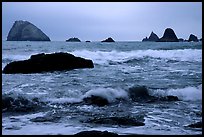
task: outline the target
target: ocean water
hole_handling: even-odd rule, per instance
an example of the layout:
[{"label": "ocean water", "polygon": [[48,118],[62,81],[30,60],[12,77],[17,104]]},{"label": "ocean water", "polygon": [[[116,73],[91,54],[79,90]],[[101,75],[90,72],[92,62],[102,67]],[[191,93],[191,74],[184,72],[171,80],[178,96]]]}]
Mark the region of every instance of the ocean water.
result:
[{"label": "ocean water", "polygon": [[[6,108],[2,109],[2,134],[29,134],[39,134],[54,135],[63,134],[70,135],[75,134],[81,131],[96,130],[113,132],[122,135],[138,134],[159,135],[187,135],[202,134],[202,129],[198,128],[188,128],[187,125],[202,121],[202,42],[166,42],[162,43],[158,42],[120,42],[110,43],[92,42],[88,43],[82,42],[78,43],[70,42],[16,42],[2,41],[2,70],[9,62],[27,59],[33,54],[42,53],[67,52],[77,56],[92,60],[94,63],[94,68],[90,69],[76,69],[69,71],[47,73],[25,74],[2,74],[2,98],[9,97],[14,100],[26,100],[29,105],[24,105],[20,103],[10,105],[10,109]],[[145,86],[148,90],[149,94],[156,97],[162,97],[171,95],[177,96],[180,101],[141,102],[135,102],[130,99],[127,93],[129,89],[136,86]],[[113,123],[103,124],[103,122],[99,124],[87,121],[94,118],[107,118],[111,116],[118,117],[143,117],[144,126],[120,125]],[[88,105],[83,103],[83,98],[91,96],[96,95],[107,99],[109,104],[104,106]]]}]

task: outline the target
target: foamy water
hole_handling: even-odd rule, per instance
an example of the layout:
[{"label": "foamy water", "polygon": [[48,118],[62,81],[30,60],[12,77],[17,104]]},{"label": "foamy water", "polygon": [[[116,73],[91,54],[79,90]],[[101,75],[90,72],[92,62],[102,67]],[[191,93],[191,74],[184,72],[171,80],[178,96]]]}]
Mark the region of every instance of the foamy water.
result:
[{"label": "foamy water", "polygon": [[[65,72],[61,72],[29,74],[2,74],[2,99],[6,100],[5,98],[13,100],[13,104],[7,108],[3,108],[2,127],[2,134],[23,134],[28,135],[33,134],[37,135],[42,134],[46,135],[69,134],[75,134],[81,131],[92,130],[108,131],[117,133],[121,135],[140,134],[148,134],[153,135],[157,134],[166,135],[185,135],[202,134],[201,129],[195,129],[187,128],[185,126],[202,120],[202,43],[186,42],[172,43],[146,42],[127,42],[105,43],[95,42],[87,43],[83,42],[79,43],[53,42],[11,42],[3,41],[2,52],[2,70],[9,62],[28,59],[34,54],[41,53],[67,52],[80,57],[93,60],[94,64],[94,69],[77,69]],[[181,101],[175,101],[145,102],[146,100],[139,102],[134,102],[128,94],[129,89],[136,86],[139,87],[144,86],[147,88],[150,95],[155,97],[176,96]],[[144,126],[119,125],[115,124],[97,124],[85,121],[94,118],[109,118],[110,116],[127,118],[132,117],[144,116]],[[98,96],[107,100],[110,104],[101,107],[94,105],[84,103],[83,99],[91,96]]]}]

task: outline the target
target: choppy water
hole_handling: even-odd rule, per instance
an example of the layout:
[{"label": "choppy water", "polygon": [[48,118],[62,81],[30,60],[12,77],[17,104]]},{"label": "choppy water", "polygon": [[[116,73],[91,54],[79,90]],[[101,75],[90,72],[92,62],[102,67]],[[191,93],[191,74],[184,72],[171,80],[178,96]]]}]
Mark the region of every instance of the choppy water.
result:
[{"label": "choppy water", "polygon": [[[86,130],[105,130],[121,134],[191,134],[202,134],[202,130],[188,128],[185,126],[202,120],[202,43],[186,42],[167,43],[151,42],[123,42],[107,43],[95,42],[87,43],[83,42],[79,43],[63,42],[14,42],[2,41],[2,71],[8,62],[27,59],[33,54],[40,53],[67,52],[71,54],[93,60],[94,64],[94,69],[76,69],[71,71],[35,74],[2,74],[2,98],[9,97],[15,100],[26,100],[30,102],[32,107],[28,108],[20,104],[13,104],[10,109],[2,109],[2,134],[74,134]],[[131,101],[127,93],[128,89],[135,86],[147,86],[149,94],[157,97],[171,95],[176,96],[182,101],[164,101],[149,103]],[[110,124],[94,124],[96,123],[82,122],[92,118],[111,117],[109,116],[122,117],[136,117],[140,116],[144,118],[145,126],[138,126]],[[106,98],[111,104],[101,107],[80,103],[84,98],[93,95],[97,95]],[[44,119],[36,121],[40,117]],[[118,98],[123,101],[117,101]]]}]

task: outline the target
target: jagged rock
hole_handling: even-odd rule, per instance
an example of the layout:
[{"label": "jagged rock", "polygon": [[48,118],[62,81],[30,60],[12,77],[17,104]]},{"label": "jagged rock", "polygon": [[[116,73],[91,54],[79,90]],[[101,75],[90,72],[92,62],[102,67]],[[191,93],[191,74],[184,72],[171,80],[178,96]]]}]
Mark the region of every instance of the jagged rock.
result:
[{"label": "jagged rock", "polygon": [[142,42],[149,41],[149,40],[146,36],[142,41]]},{"label": "jagged rock", "polygon": [[167,28],[164,33],[163,37],[158,40],[158,42],[179,42],[179,41],[174,31],[172,30],[174,29],[168,28]]},{"label": "jagged rock", "polygon": [[110,37],[106,39],[100,42],[116,42]]},{"label": "jagged rock", "polygon": [[21,61],[15,61],[8,64],[7,64],[3,70],[3,73],[7,74],[22,73],[26,74],[27,73],[39,73],[46,72],[59,71],[76,69],[85,68],[93,68],[94,66],[92,60],[85,59],[80,57],[75,57],[74,55],[67,53],[60,52],[60,53],[45,54],[45,53],[34,55],[31,56],[30,59]]},{"label": "jagged rock", "polygon": [[84,102],[88,104],[91,104],[100,106],[104,106],[109,104],[108,100],[104,98],[99,96],[92,95],[89,97],[87,97],[83,99]]},{"label": "jagged rock", "polygon": [[9,32],[9,33],[7,37],[7,41],[50,41],[50,38],[38,28],[34,25],[31,23],[27,21],[23,21],[21,20],[19,21],[15,21],[15,22]]},{"label": "jagged rock", "polygon": [[197,36],[196,36],[192,34],[190,34],[188,41],[189,42],[193,41],[194,42],[198,42],[198,40]]},{"label": "jagged rock", "polygon": [[118,135],[118,134],[106,131],[101,131],[93,130],[91,131],[82,131],[78,133],[77,133],[73,135],[86,136],[113,136]]},{"label": "jagged rock", "polygon": [[74,37],[75,38],[70,38],[67,40],[65,41],[68,42],[81,42],[79,39]]},{"label": "jagged rock", "polygon": [[147,37],[142,40],[143,41],[155,41],[155,42],[159,40],[159,37],[152,31],[148,39]]}]

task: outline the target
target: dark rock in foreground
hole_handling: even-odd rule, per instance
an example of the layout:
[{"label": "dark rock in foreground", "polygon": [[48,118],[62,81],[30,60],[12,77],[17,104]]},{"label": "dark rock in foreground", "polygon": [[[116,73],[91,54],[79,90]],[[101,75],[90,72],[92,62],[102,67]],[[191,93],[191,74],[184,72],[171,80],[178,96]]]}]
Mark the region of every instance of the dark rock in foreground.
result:
[{"label": "dark rock in foreground", "polygon": [[113,136],[118,135],[118,134],[106,131],[101,131],[93,130],[91,131],[82,131],[78,133],[77,133],[73,135],[86,136],[110,136],[108,135]]},{"label": "dark rock in foreground", "polygon": [[85,59],[80,57],[75,57],[74,55],[67,53],[60,52],[60,53],[45,54],[45,53],[34,55],[31,56],[30,59],[21,61],[15,61],[8,64],[7,64],[3,70],[3,73],[7,74],[22,73],[26,74],[27,73],[38,73],[47,72],[60,71],[76,69],[85,68],[94,68],[94,66],[92,60]]},{"label": "dark rock in foreground", "polygon": [[104,106],[109,104],[108,100],[102,97],[98,96],[91,95],[91,97],[87,97],[83,99],[84,102],[88,104],[92,104],[90,105],[94,104],[92,105]]},{"label": "dark rock in foreground", "polygon": [[159,40],[159,37],[152,31],[148,39],[147,37],[142,40],[143,42],[146,41],[151,41],[155,42]]},{"label": "dark rock in foreground", "polygon": [[21,21],[15,21],[15,22],[10,30],[8,35],[7,37],[7,41],[50,41],[50,38],[38,28],[34,25],[31,23],[27,21],[23,21],[19,20]]},{"label": "dark rock in foreground", "polygon": [[197,37],[198,36],[196,36],[192,34],[190,34],[188,41],[189,42],[193,41],[194,42],[198,42],[199,41]]},{"label": "dark rock in foreground", "polygon": [[110,37],[106,39],[100,42],[116,42]]},{"label": "dark rock in foreground", "polygon": [[201,122],[197,122],[189,125],[186,127],[197,128],[202,128],[202,121],[199,121]]},{"label": "dark rock in foreground", "polygon": [[65,41],[68,42],[81,42],[79,39],[74,37],[75,38],[70,38],[67,40]]},{"label": "dark rock in foreground", "polygon": [[167,28],[164,33],[163,37],[158,40],[158,42],[179,42],[179,41],[174,31],[172,30],[174,29],[168,28]]},{"label": "dark rock in foreground", "polygon": [[134,117],[128,116],[123,116],[119,117],[115,116],[105,117],[99,117],[91,118],[85,121],[82,121],[86,123],[99,124],[115,125],[126,126],[143,126],[146,124],[142,122],[146,121],[144,120],[144,116],[143,115],[139,115],[136,117],[135,115]]},{"label": "dark rock in foreground", "polygon": [[42,107],[43,104],[36,98],[31,99],[27,99],[23,97],[19,96],[20,97],[15,97],[15,98],[7,96],[2,96],[2,108],[3,112],[6,111],[24,112],[34,111],[38,108]]}]

